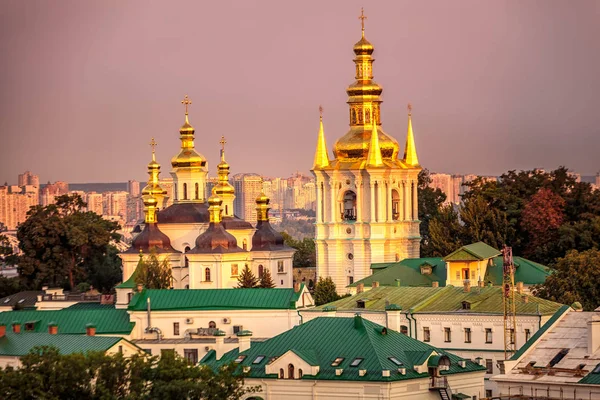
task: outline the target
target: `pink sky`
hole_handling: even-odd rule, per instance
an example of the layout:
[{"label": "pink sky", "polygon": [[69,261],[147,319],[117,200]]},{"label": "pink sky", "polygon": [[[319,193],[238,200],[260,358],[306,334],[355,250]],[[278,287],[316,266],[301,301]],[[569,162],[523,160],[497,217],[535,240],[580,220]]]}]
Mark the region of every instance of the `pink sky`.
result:
[{"label": "pink sky", "polygon": [[383,86],[382,127],[403,145],[406,131],[406,103],[413,103],[413,124],[421,165],[435,172],[499,174],[509,169],[552,168],[563,165],[587,175],[600,170],[600,1],[353,1],[166,1],[3,1],[0,11],[0,182],[16,183],[17,174],[28,169],[40,175],[41,181],[104,182],[145,179],[145,167],[150,158],[149,138],[156,137],[164,177],[170,169],[170,159],[179,148],[178,129],[183,122],[182,98],[187,93],[193,101],[189,119],[196,129],[196,148],[209,159],[210,175],[215,175],[220,135],[228,137],[227,158],[234,172],[255,172],[272,176],[286,176],[295,171],[308,172],[312,164],[318,127],[318,106],[322,103],[328,148],[348,130],[345,88],[354,80],[352,45],[360,39],[359,7],[365,6],[367,38],[375,45],[374,79]]}]

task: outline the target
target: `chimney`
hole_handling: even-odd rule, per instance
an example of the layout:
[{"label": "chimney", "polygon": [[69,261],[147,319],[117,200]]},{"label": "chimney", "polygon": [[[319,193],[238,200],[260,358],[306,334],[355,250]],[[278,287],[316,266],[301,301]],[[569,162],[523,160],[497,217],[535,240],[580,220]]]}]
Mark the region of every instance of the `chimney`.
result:
[{"label": "chimney", "polygon": [[518,294],[523,294],[524,288],[523,282],[517,282],[516,287]]},{"label": "chimney", "polygon": [[356,286],[356,292],[357,294],[360,293],[364,292],[364,283],[358,283]]},{"label": "chimney", "polygon": [[481,288],[484,288],[485,286],[485,282],[483,280],[479,280],[478,282],[478,286]]},{"label": "chimney", "polygon": [[587,322],[588,328],[588,334],[587,353],[591,354],[595,353],[600,347],[600,315],[593,315],[591,319]]},{"label": "chimney", "polygon": [[522,299],[524,303],[528,303],[529,299],[530,298],[526,295],[524,295],[523,294]]},{"label": "chimney", "polygon": [[4,324],[0,324],[0,338],[3,338],[5,336],[6,332],[6,325]]},{"label": "chimney", "polygon": [[464,283],[464,291],[465,293],[470,292],[471,289],[470,284],[470,280],[465,280]]},{"label": "chimney", "polygon": [[372,284],[372,288],[378,288],[379,286],[379,282],[377,281],[373,281]]},{"label": "chimney", "polygon": [[299,282],[295,282],[294,285],[294,292],[297,293],[300,291],[300,284]]},{"label": "chimney", "polygon": [[58,332],[58,327],[56,322],[52,322],[48,323],[48,333],[52,335],[56,335]]},{"label": "chimney", "polygon": [[141,293],[143,289],[143,285],[140,283],[139,282],[136,286],[136,289],[139,294],[140,291]]},{"label": "chimney", "polygon": [[399,279],[395,279],[395,283],[394,281],[396,287],[400,287],[401,285],[401,280]]},{"label": "chimney", "polygon": [[439,282],[437,281],[432,281],[432,287],[437,288],[439,287]]},{"label": "chimney", "polygon": [[248,331],[249,330],[245,330],[237,333],[238,339],[238,345],[239,353],[241,353],[247,350],[251,347],[251,340],[252,332]]},{"label": "chimney", "polygon": [[19,333],[21,332],[21,323],[18,321],[13,321],[12,324],[12,328],[13,332],[18,334]]},{"label": "chimney", "polygon": [[96,327],[94,324],[90,323],[86,325],[86,335],[89,336],[95,336],[96,334]]}]

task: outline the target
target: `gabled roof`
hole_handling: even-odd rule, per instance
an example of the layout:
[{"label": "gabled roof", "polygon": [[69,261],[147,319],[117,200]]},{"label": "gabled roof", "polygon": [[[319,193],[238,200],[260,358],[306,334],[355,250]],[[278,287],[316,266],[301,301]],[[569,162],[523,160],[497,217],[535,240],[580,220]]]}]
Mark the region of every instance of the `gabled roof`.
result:
[{"label": "gabled roof", "polygon": [[42,291],[23,291],[1,298],[0,299],[0,306],[5,307],[16,307],[28,308],[35,307],[37,300],[37,295],[42,295],[45,293]]},{"label": "gabled roof", "polygon": [[[407,312],[411,308],[413,313],[440,313],[455,312],[495,314],[503,314],[502,287],[487,287],[481,288],[473,287],[470,292],[465,292],[462,287],[447,286],[443,288],[423,287],[379,287],[314,308],[313,311],[324,311],[325,307],[335,307],[337,311],[363,310],[357,308],[357,301],[369,299],[365,304],[364,309],[375,311],[386,311],[386,303],[396,305]],[[540,315],[551,315],[561,308],[561,304],[535,297],[529,294],[515,295],[516,312],[519,315]],[[467,310],[463,310],[462,302],[469,302],[471,307]]]},{"label": "gabled roof", "polygon": [[118,337],[96,336],[77,335],[38,333],[27,332],[18,334],[13,333],[7,329],[6,335],[0,339],[0,356],[23,356],[29,353],[31,349],[37,346],[51,346],[56,347],[61,354],[65,355],[75,353],[86,353],[92,351],[106,351],[121,341],[125,341],[125,339]]},{"label": "gabled roof", "polygon": [[[513,257],[513,262],[515,266],[515,282],[522,282],[527,285],[539,284],[544,282],[547,276],[551,275],[551,270],[547,267],[543,265],[526,259],[521,257]],[[503,257],[495,257],[493,260],[493,266],[487,268],[484,282],[491,282],[494,284],[501,284],[503,273]]]},{"label": "gabled roof", "polygon": [[[239,354],[246,355],[240,366],[250,367],[249,378],[277,378],[277,374],[265,374],[265,367],[272,358],[276,358],[291,350],[300,349],[301,357],[309,353],[310,365],[316,364],[320,367],[316,375],[304,375],[301,379],[318,380],[364,381],[393,381],[429,377],[428,373],[419,373],[414,370],[415,360],[420,360],[424,363],[432,353],[447,355],[452,363],[448,371],[441,371],[442,375],[486,370],[485,368],[469,360],[466,361],[466,368],[461,368],[457,363],[461,358],[392,330],[387,330],[382,326],[357,316],[353,318],[332,318],[324,317],[316,318],[263,342],[253,342],[249,349],[241,353],[235,349],[223,355],[220,360],[216,360],[216,352],[210,351],[200,362],[217,368],[236,359]],[[399,366],[389,358],[394,357],[406,367],[406,376],[397,372]],[[351,362],[358,357],[363,359],[357,367],[350,367]],[[338,366],[331,366],[332,362],[339,357],[345,358]],[[252,363],[259,356],[266,356],[258,365]],[[382,376],[382,370],[390,370],[390,377]],[[336,375],[336,369],[343,369],[342,375]],[[359,370],[367,370],[366,374],[360,377]]]},{"label": "gabled roof", "polygon": [[109,334],[126,335],[130,334],[135,324],[130,322],[127,310],[115,309],[98,309],[94,310],[84,309],[72,309],[67,308],[59,310],[52,310],[30,311],[29,310],[0,312],[0,324],[5,324],[8,330],[13,321],[19,321],[23,324],[30,322],[34,322],[34,328],[33,332],[47,332],[49,322],[56,322],[58,327],[59,334],[86,334],[86,324],[92,323],[96,325],[96,334]]},{"label": "gabled roof", "polygon": [[475,243],[463,246],[450,254],[444,257],[444,261],[479,261],[495,257],[501,254],[500,251],[482,242]]},{"label": "gabled roof", "polygon": [[228,310],[261,309],[265,310],[274,309],[296,309],[296,302],[304,289],[302,286],[300,291],[295,293],[293,288],[273,288],[269,289],[261,288],[217,289],[164,290],[152,289],[145,289],[141,292],[134,295],[128,307],[129,311],[147,311],[147,299],[150,298],[152,311],[183,310]]}]

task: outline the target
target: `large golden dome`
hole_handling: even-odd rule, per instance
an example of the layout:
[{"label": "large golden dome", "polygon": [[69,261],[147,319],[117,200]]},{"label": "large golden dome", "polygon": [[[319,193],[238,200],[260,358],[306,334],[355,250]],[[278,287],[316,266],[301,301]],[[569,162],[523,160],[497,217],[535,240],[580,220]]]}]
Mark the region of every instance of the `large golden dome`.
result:
[{"label": "large golden dome", "polygon": [[[350,129],[348,133],[336,141],[334,148],[334,154],[337,160],[342,161],[350,161],[360,159],[366,159],[368,154],[371,138],[372,127],[366,126],[355,126]],[[395,138],[388,136],[379,125],[377,129],[379,144],[381,151],[382,159],[396,160],[399,152],[399,145]]]},{"label": "large golden dome", "polygon": [[194,148],[194,133],[195,131],[193,127],[189,122],[187,113],[186,115],[184,124],[180,129],[180,139],[182,143],[182,147],[179,153],[170,160],[173,168],[197,167],[201,168],[206,166],[206,158],[202,155],[196,152]]}]

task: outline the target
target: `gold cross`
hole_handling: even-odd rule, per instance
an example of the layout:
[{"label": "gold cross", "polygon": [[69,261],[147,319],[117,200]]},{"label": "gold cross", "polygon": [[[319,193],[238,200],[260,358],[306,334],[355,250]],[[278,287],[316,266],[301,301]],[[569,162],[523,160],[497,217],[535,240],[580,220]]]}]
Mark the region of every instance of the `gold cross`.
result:
[{"label": "gold cross", "polygon": [[152,138],[150,143],[148,144],[150,145],[152,149],[152,152],[154,155],[155,151],[155,147],[156,147],[158,143],[156,142],[154,138]]},{"label": "gold cross", "polygon": [[364,15],[364,9],[365,8],[361,7],[361,14],[358,18],[361,20],[361,24],[363,35],[364,33],[364,20],[368,18]]},{"label": "gold cross", "polygon": [[220,142],[218,143],[220,143],[222,147],[222,151],[224,151],[225,147],[225,145],[227,142],[224,136],[222,136]]},{"label": "gold cross", "polygon": [[323,109],[322,105],[319,106],[320,117],[322,120],[323,113]]},{"label": "gold cross", "polygon": [[192,103],[192,101],[188,98],[188,94],[187,96],[186,94],[184,100],[181,101],[182,105],[183,103],[185,107],[185,114],[188,115],[188,105],[191,105]]},{"label": "gold cross", "polygon": [[412,107],[411,103],[408,103],[407,110],[408,108],[408,115],[410,116],[412,112]]}]

